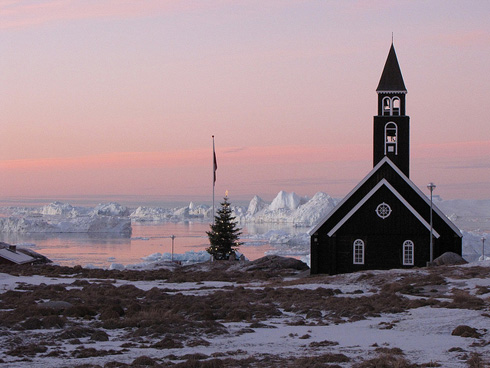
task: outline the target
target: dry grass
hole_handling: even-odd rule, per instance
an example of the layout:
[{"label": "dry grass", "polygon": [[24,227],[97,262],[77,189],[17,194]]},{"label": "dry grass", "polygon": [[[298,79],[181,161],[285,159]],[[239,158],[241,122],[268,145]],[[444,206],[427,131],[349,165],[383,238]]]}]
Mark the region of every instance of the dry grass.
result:
[{"label": "dry grass", "polygon": [[476,296],[472,295],[467,291],[455,289],[453,289],[453,295],[452,297],[453,301],[444,306],[448,308],[463,309],[467,309],[480,310],[485,308],[488,304],[482,299]]},{"label": "dry grass", "polygon": [[476,329],[466,325],[459,325],[452,331],[451,335],[456,336],[466,337],[475,338],[479,338],[482,336],[481,335]]},{"label": "dry grass", "polygon": [[489,368],[488,361],[486,362],[483,360],[480,354],[477,354],[473,353],[467,360],[467,362],[468,368]]},{"label": "dry grass", "polygon": [[46,277],[73,276],[83,279],[113,279],[136,281],[165,280],[172,283],[187,282],[214,281],[225,281],[243,283],[255,280],[269,281],[274,278],[281,278],[285,276],[295,275],[303,270],[294,267],[284,268],[254,269],[251,267],[236,268],[237,264],[233,262],[210,262],[197,265],[184,266],[171,270],[166,269],[144,270],[119,270],[87,269],[80,266],[69,267],[49,264],[39,265],[0,265],[0,271],[8,274],[20,276],[41,275]]},{"label": "dry grass", "polygon": [[[490,277],[488,270],[444,267],[396,274],[390,283],[383,273],[366,272],[352,275],[318,276],[280,282],[278,276],[288,274],[292,271],[275,270],[270,274],[258,269],[252,271],[230,270],[230,264],[216,263],[210,271],[183,267],[177,270],[127,271],[85,270],[80,267],[36,266],[28,267],[0,266],[0,272],[10,271],[14,274],[41,274],[52,277],[67,275],[78,278],[70,285],[21,285],[17,290],[4,292],[0,301],[0,331],[9,347],[8,355],[24,359],[37,359],[42,356],[56,356],[65,359],[114,355],[114,360],[103,367],[153,366],[158,367],[298,367],[305,368],[328,367],[389,367],[408,368],[417,366],[408,361],[401,350],[396,348],[377,348],[376,357],[354,363],[346,355],[333,353],[337,342],[327,340],[309,343],[310,334],[299,333],[294,335],[313,356],[299,357],[268,354],[240,359],[235,357],[249,355],[246,351],[218,352],[214,354],[165,355],[168,348],[174,353],[185,347],[209,346],[211,338],[229,333],[226,322],[246,322],[247,326],[237,333],[261,332],[254,329],[276,328],[269,320],[287,315],[290,324],[319,326],[334,323],[344,323],[425,306],[473,309],[488,309],[490,301],[461,290],[447,291],[446,278]],[[154,288],[146,291],[131,285],[116,286],[115,279],[134,280],[149,280],[162,279],[171,282],[233,281],[235,285],[197,295],[185,295],[169,289]],[[143,355],[129,364],[116,361],[127,349],[142,349],[155,348],[164,355],[158,360]],[[351,296],[328,285],[345,281],[362,283],[361,287],[373,292]],[[117,335],[119,349],[103,350],[83,346],[98,341],[105,341]],[[425,296],[430,289],[438,289],[446,298],[451,295],[451,302]],[[271,281],[268,287],[258,288],[243,287],[243,282]],[[485,366],[482,358],[476,355],[468,358],[468,366],[473,367]],[[305,283],[325,284],[315,289],[309,290],[293,287]],[[32,337],[43,344],[35,344],[19,339],[19,335]],[[488,287],[478,287],[478,295],[488,294]],[[397,325],[395,321],[378,327],[391,328]],[[419,367],[436,367],[438,363],[430,362]],[[57,302],[46,305],[46,301]]]}]

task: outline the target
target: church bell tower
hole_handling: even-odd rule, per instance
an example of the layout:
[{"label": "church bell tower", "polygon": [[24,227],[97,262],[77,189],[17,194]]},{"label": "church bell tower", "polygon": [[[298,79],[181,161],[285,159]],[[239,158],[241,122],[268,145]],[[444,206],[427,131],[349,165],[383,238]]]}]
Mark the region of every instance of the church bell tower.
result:
[{"label": "church bell tower", "polygon": [[403,79],[393,44],[392,44],[376,91],[378,95],[378,113],[374,118],[373,149],[373,167],[386,156],[409,178],[409,116],[406,115],[406,95],[407,91]]}]

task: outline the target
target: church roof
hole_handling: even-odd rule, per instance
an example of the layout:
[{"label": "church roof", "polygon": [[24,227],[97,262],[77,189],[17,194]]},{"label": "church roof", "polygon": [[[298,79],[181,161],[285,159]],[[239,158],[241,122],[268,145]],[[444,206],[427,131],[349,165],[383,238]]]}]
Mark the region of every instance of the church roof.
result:
[{"label": "church roof", "polygon": [[[356,205],[352,208],[344,209],[345,214],[341,216],[340,222],[333,224],[332,229],[340,227],[352,214],[356,212],[365,201],[382,186],[386,186],[405,206],[426,227],[428,222],[422,218],[417,210],[399,193],[395,187],[382,177],[377,180],[377,173],[381,170],[384,165],[388,165],[407,186],[413,190],[426,206],[430,208],[430,203],[429,198],[399,169],[386,155],[351,192],[344,197],[340,203],[313,227],[307,232],[311,236],[316,232],[332,217],[341,210],[344,205],[360,190],[360,188],[372,178],[375,178],[375,183],[368,193],[364,194],[360,204],[356,202]],[[462,236],[460,231],[445,215],[433,202],[433,208],[434,214],[440,217],[454,232],[458,237]]]},{"label": "church roof", "polygon": [[393,44],[392,44],[376,91],[379,92],[407,92],[403,79],[401,71]]},{"label": "church roof", "polygon": [[[422,217],[399,192],[384,178],[374,187],[358,202],[354,208],[350,211],[329,231],[328,236],[332,236],[348,219],[354,215],[357,210],[383,186],[384,186],[395,195],[396,198],[402,202],[407,209],[430,231],[430,224]],[[439,233],[433,228],[433,233],[436,238],[440,237]]]}]

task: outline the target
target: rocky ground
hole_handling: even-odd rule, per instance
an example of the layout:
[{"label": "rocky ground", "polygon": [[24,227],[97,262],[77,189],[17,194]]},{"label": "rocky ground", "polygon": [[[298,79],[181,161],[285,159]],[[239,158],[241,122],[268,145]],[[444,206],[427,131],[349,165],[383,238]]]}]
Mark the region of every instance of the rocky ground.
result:
[{"label": "rocky ground", "polygon": [[293,259],[270,256],[251,262],[217,262],[144,271],[114,271],[53,266],[0,266],[0,364],[7,367],[117,367],[140,366],[167,367],[422,367],[487,367],[490,360],[490,264],[484,263],[459,266],[444,266],[407,270],[370,271],[334,276],[310,276],[306,265]]}]

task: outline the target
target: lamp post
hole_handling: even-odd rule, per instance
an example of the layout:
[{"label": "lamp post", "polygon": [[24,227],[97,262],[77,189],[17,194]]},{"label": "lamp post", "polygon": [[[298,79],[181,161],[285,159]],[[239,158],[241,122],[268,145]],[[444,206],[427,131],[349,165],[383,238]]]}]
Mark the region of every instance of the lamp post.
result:
[{"label": "lamp post", "polygon": [[175,235],[172,235],[170,236],[171,240],[171,262],[173,262],[174,250],[174,243]]},{"label": "lamp post", "polygon": [[481,260],[484,261],[485,259],[484,249],[484,245],[486,238],[484,237],[481,238],[482,242],[482,253]]},{"label": "lamp post", "polygon": [[435,183],[430,182],[427,186],[427,187],[430,191],[430,263],[434,262],[433,261],[433,191],[436,187]]}]

